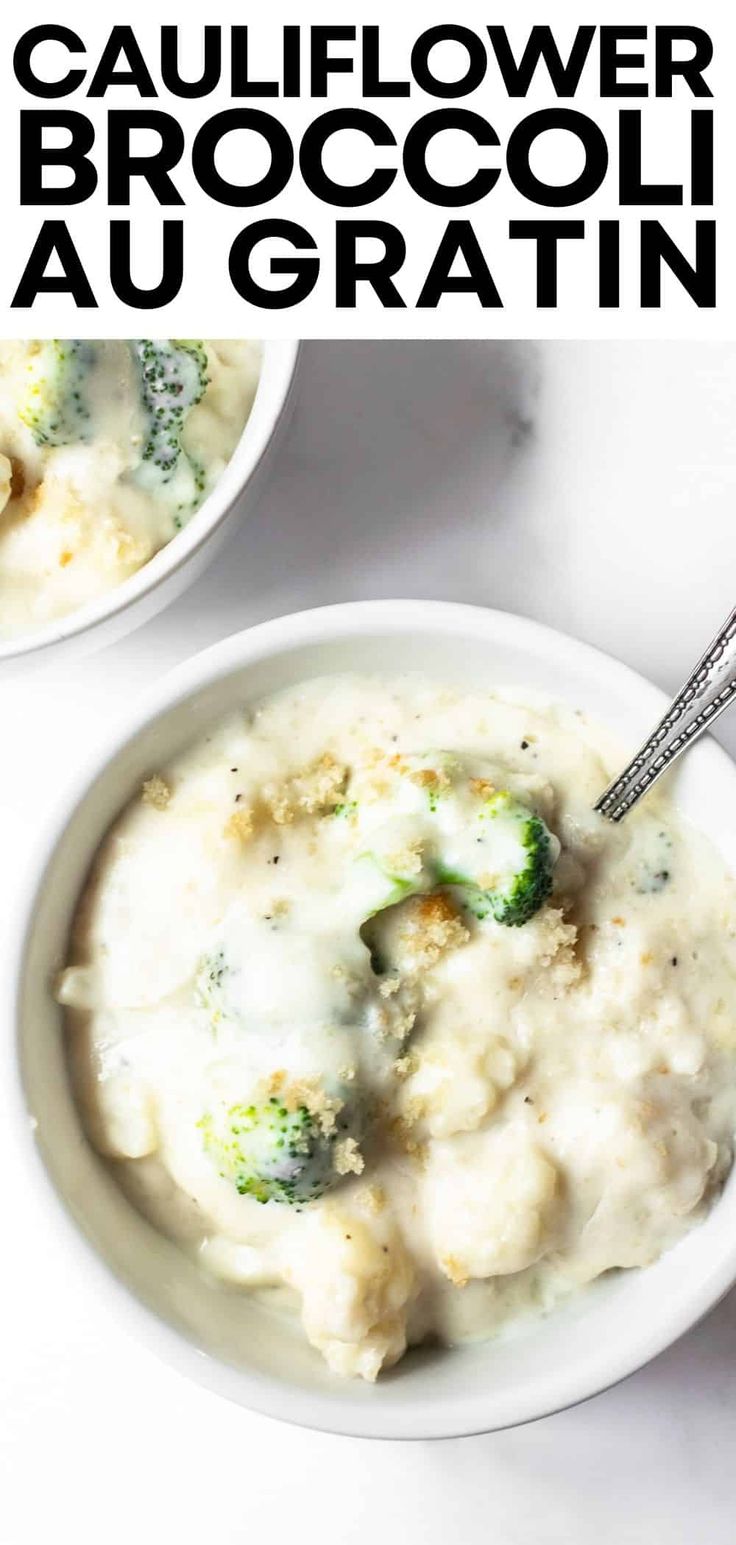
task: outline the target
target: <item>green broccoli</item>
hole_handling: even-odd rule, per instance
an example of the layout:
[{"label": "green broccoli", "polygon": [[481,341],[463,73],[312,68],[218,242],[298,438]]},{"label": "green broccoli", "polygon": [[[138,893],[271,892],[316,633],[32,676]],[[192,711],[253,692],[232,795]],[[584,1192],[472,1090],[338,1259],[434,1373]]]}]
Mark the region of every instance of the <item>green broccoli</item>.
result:
[{"label": "green broccoli", "polygon": [[263,1203],[271,1201],[293,1205],[300,1205],[319,1198],[338,1177],[332,1163],[333,1149],[339,1130],[323,1131],[317,1118],[303,1104],[290,1111],[276,1096],[272,1096],[264,1104],[232,1105],[218,1122],[209,1112],[198,1123],[202,1131],[205,1149],[215,1162],[222,1177],[231,1181],[241,1195],[248,1195]]},{"label": "green broccoli", "polygon": [[203,342],[196,340],[133,340],[131,347],[140,372],[142,402],[147,422],[146,439],[136,476],[138,481],[156,491],[169,484],[179,512],[192,513],[205,492],[205,476],[203,468],[182,446],[182,435],[188,414],[202,399],[209,381],[207,352]]},{"label": "green broccoli", "polygon": [[27,387],[18,407],[19,418],[30,430],[37,445],[56,447],[85,440],[89,433],[91,417],[88,394],[90,368],[95,364],[99,346],[92,341],[51,339],[40,343],[29,364]]},{"label": "green broccoli", "polygon": [[552,890],[552,874],[558,849],[543,820],[505,789],[486,797],[475,819],[473,833],[473,872],[464,867],[437,862],[434,867],[436,883],[462,888],[467,907],[481,920],[491,915],[499,924],[515,927],[524,925],[544,903]]},{"label": "green broccoli", "polygon": [[[543,821],[525,803],[484,776],[473,776],[474,767],[455,753],[435,752],[397,756],[391,797],[392,815],[376,827],[374,819],[367,833],[372,840],[361,861],[365,872],[365,920],[414,894],[424,894],[439,886],[458,887],[466,907],[479,919],[491,917],[504,926],[522,926],[540,908],[552,889],[552,873],[560,848]],[[404,874],[391,854],[408,845],[412,861]],[[369,818],[378,809],[375,804],[368,807]]]},{"label": "green broccoli", "polygon": [[214,1024],[226,1013],[223,1001],[223,984],[230,971],[225,959],[224,952],[221,948],[201,958],[197,968],[194,984],[194,995],[196,1004],[210,1013]]},{"label": "green broccoli", "polygon": [[426,876],[422,874],[403,876],[393,871],[386,860],[378,852],[370,851],[360,855],[353,867],[352,880],[358,899],[357,912],[363,922],[413,895],[429,888]]}]

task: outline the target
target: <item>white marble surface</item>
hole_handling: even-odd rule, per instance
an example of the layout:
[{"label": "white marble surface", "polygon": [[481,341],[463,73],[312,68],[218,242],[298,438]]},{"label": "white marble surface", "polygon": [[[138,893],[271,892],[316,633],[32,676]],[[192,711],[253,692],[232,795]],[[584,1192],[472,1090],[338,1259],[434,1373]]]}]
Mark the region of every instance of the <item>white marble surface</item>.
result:
[{"label": "white marble surface", "polygon": [[[298,408],[267,491],[216,567],[164,616],[112,650],[29,681],[0,684],[0,906],[12,908],[38,818],[73,766],[75,756],[143,683],[194,650],[254,620],[329,600],[397,594],[465,599],[527,613],[612,651],[669,689],[675,687],[733,603],[736,548],[736,346],[681,344],[342,343],[305,346]],[[336,1530],[343,1545],[498,1541],[500,1545],[693,1545],[730,1545],[733,1540],[736,1294],[656,1364],[582,1408],[508,1434],[430,1445],[365,1444],[276,1426],[188,1385],[128,1340],[69,1262],[52,1215],[12,1187],[17,1160],[0,1090],[0,1157],[4,1179],[0,1354],[0,1545],[34,1545],[51,1537],[83,1545],[174,1540],[180,1545],[323,1540]],[[736,714],[720,736],[736,753]]]}]

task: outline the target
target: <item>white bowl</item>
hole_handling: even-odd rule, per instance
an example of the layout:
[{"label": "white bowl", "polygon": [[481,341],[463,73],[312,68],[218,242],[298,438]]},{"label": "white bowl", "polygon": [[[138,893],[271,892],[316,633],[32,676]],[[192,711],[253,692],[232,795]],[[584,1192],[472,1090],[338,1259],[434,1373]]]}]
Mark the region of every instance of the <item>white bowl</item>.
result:
[{"label": "white bowl", "polygon": [[[83,769],[54,819],[16,944],[14,1013],[18,1031],[24,1120],[32,1113],[35,1125],[35,1171],[50,1180],[71,1219],[81,1269],[96,1269],[98,1286],[116,1311],[166,1359],[212,1390],[272,1416],[339,1433],[397,1438],[455,1436],[523,1423],[587,1398],[636,1370],[688,1329],[718,1301],[736,1279],[736,1179],[733,1175],[707,1219],[647,1270],[615,1274],[507,1338],[444,1350],[416,1350],[374,1386],[338,1380],[303,1339],[300,1328],[285,1328],[246,1295],[208,1282],[192,1262],[134,1211],[83,1137],[68,1085],[59,1012],[48,985],[64,958],[69,926],[86,874],[104,832],[149,771],[176,754],[231,708],[325,671],[416,669],[461,685],[526,685],[581,707],[611,727],[630,750],[663,710],[664,695],[622,665],[581,644],[518,617],[469,607],[409,601],[348,604],[280,619],[232,637],[181,666],[136,703],[116,733]],[[679,806],[716,842],[728,864],[736,870],[736,768],[714,742],[692,748],[675,783]]]},{"label": "white bowl", "polygon": [[261,368],[251,413],[227,467],[214,488],[187,525],[144,566],[123,583],[67,615],[25,635],[0,644],[0,677],[63,656],[81,655],[124,636],[162,610],[188,587],[216,555],[228,532],[244,514],[244,500],[254,495],[269,464],[278,429],[284,424],[291,399],[300,345],[291,341],[272,340],[264,342]]}]

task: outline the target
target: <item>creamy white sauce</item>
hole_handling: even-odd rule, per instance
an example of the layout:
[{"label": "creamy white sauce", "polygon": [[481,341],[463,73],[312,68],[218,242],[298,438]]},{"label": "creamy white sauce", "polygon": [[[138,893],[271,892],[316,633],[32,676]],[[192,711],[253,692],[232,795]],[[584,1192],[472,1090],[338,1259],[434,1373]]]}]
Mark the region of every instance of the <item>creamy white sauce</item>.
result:
[{"label": "creamy white sauce", "polygon": [[[203,395],[184,417],[178,468],[168,480],[150,475],[151,468],[142,461],[151,425],[142,394],[140,369],[128,343],[109,339],[89,346],[74,377],[82,398],[82,411],[68,415],[58,443],[44,442],[45,343],[38,341],[0,342],[0,639],[30,632],[71,612],[123,582],[172,539],[214,487],[233,452],[252,408],[260,367],[260,346],[246,341],[205,341],[207,385]],[[196,467],[198,485],[194,497],[186,479]]]},{"label": "creamy white sauce", "polygon": [[[618,828],[591,813],[620,753],[580,713],[507,694],[462,693],[421,680],[347,677],[313,682],[234,716],[153,779],[120,817],[101,851],[79,911],[59,997],[68,1007],[70,1053],[88,1132],[142,1207],[200,1257],[204,1269],[280,1302],[289,1288],[309,1338],[337,1372],[371,1378],[430,1333],[449,1341],[492,1335],[615,1267],[645,1267],[704,1214],[731,1163],[736,1107],[736,910],[733,883],[710,848],[656,792]],[[436,857],[467,869],[485,828],[474,825],[491,786],[507,790],[543,818],[555,839],[554,891],[521,927],[477,917],[462,889],[410,896],[386,908],[397,873],[413,886]],[[309,1112],[324,1139],[328,1187],[303,1207],[238,1192],[238,1166],[222,1144],[228,1114],[269,1098]],[[426,772],[451,768],[448,785],[433,788]],[[508,861],[503,844],[492,856],[498,872]]]}]

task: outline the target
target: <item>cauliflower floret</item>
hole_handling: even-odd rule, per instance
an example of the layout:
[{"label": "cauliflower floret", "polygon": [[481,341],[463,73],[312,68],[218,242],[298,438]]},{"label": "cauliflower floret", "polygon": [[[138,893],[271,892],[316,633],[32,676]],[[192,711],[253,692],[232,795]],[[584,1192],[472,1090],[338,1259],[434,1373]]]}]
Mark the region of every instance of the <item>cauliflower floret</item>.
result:
[{"label": "cauliflower floret", "polygon": [[552,1206],[556,1190],[556,1169],[523,1126],[508,1126],[433,1144],[425,1179],[425,1200],[433,1248],[442,1271],[459,1287],[471,1279],[520,1272],[538,1260],[551,1243]]},{"label": "cauliflower floret", "polygon": [[[74,467],[72,450],[68,452],[66,467],[50,466],[42,481],[12,505],[16,519],[4,534],[3,571],[7,585],[33,585],[40,576],[43,580],[49,605],[54,605],[62,593],[77,605],[99,590],[102,575],[106,586],[123,581],[152,556],[152,541],[142,531],[135,535],[109,510],[96,508],[95,495],[103,483],[99,467],[97,480],[86,493],[81,493],[83,469]],[[99,452],[98,460],[102,467],[109,467],[108,477],[112,482],[119,469],[116,457]]]},{"label": "cauliflower floret", "polygon": [[585,1194],[577,1182],[589,1214],[575,1245],[575,1277],[584,1282],[612,1268],[648,1265],[682,1233],[682,1220],[700,1204],[718,1155],[717,1145],[709,1139],[686,1098],[670,1090],[666,1103],[660,1103],[655,1089],[642,1082],[640,1098],[618,1097],[594,1103],[589,1092],[583,1092],[581,1104],[567,1106],[564,1141],[554,1140],[564,1162],[567,1156],[588,1179]]},{"label": "cauliflower floret", "polygon": [[435,1138],[449,1137],[456,1133],[474,1131],[496,1107],[500,1098],[515,1082],[521,1059],[504,1038],[499,1037],[478,1046],[454,1040],[415,1053],[415,1066],[403,1086],[399,1103],[400,1113],[420,1124],[426,1133]]},{"label": "cauliflower floret", "polygon": [[513,956],[509,955],[510,970],[517,981],[528,983],[534,991],[553,998],[561,996],[577,985],[581,975],[581,964],[577,954],[577,930],[576,925],[567,921],[561,909],[548,904],[515,933],[513,941]]},{"label": "cauliflower floret", "polygon": [[158,1144],[158,1136],[154,1102],[150,1089],[136,1078],[120,1072],[99,1082],[96,1089],[97,1103],[95,1130],[95,1141],[99,1149],[110,1157],[140,1159],[156,1151]]},{"label": "cauliflower floret", "polygon": [[364,1221],[357,1212],[325,1206],[305,1216],[303,1229],[288,1238],[284,1272],[285,1280],[302,1294],[302,1319],[308,1340],[322,1353],[333,1372],[375,1380],[381,1368],[393,1365],[406,1350],[406,1310],[414,1291],[414,1269],[399,1234],[383,1218]]}]

